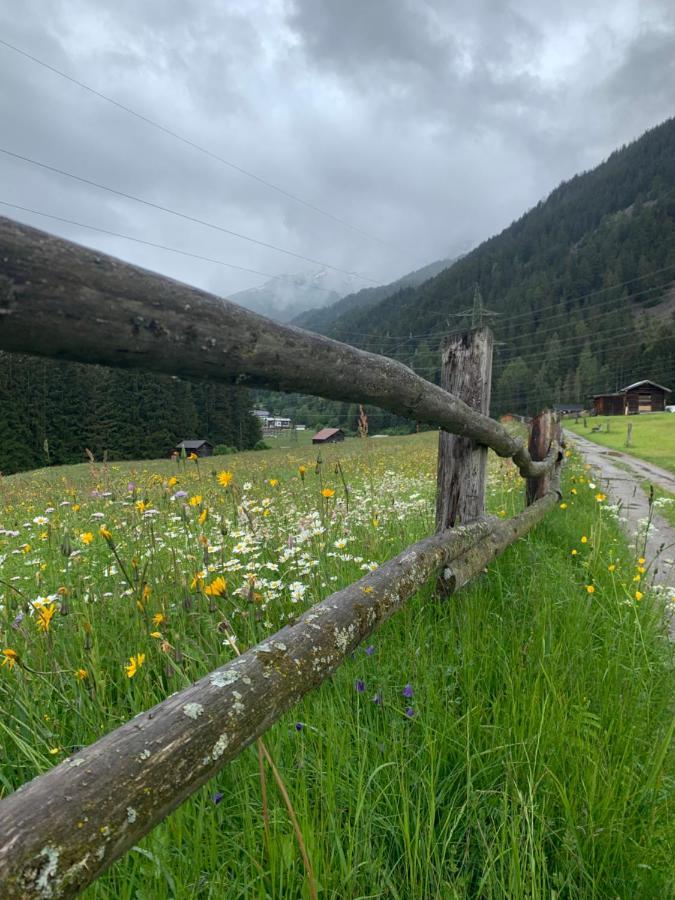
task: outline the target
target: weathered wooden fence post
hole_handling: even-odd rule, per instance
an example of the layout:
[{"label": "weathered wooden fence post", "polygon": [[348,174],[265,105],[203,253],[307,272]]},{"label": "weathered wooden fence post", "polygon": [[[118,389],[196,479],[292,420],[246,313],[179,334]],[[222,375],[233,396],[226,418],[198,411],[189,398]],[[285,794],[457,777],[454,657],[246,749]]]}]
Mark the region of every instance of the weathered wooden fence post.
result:
[{"label": "weathered wooden fence post", "polygon": [[[534,460],[542,460],[546,458],[554,441],[561,444],[561,426],[552,410],[545,410],[539,414],[533,417],[530,424],[530,430],[528,446],[528,450]],[[550,471],[538,478],[527,477],[526,482],[526,504],[530,505],[547,494],[551,488],[551,477],[554,472]]]},{"label": "weathered wooden fence post", "polygon": [[[441,431],[439,437],[436,507],[436,530],[440,531],[475,520],[484,514],[487,458],[487,447],[465,437]],[[489,327],[481,327],[463,334],[450,336],[443,347],[441,375],[441,387],[459,397],[471,408],[488,415],[490,405],[493,336]]]}]

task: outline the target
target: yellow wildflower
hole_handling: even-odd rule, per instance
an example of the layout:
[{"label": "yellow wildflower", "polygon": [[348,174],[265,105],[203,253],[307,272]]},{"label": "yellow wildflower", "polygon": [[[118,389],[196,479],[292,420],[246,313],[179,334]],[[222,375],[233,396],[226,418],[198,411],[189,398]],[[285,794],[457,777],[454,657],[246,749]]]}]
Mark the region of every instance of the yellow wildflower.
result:
[{"label": "yellow wildflower", "polygon": [[14,667],[19,658],[18,654],[14,649],[7,648],[2,651],[3,658],[0,667],[7,666],[11,671]]},{"label": "yellow wildflower", "polygon": [[146,583],[143,588],[142,594],[142,598],[143,602],[147,602],[152,592],[152,588]]},{"label": "yellow wildflower", "polygon": [[572,549],[571,551],[571,555],[574,556],[575,556],[579,553],[578,552],[576,549]]},{"label": "yellow wildflower", "polygon": [[298,468],[298,473],[303,480],[307,470],[306,466],[302,465],[301,464]]},{"label": "yellow wildflower", "polygon": [[172,476],[168,479],[167,484],[170,488],[171,487],[175,486],[178,482],[178,478],[176,476]]},{"label": "yellow wildflower", "polygon": [[[222,576],[218,576],[208,585],[203,589],[205,594],[209,596],[222,596],[227,591],[227,582]],[[255,581],[255,576],[253,576],[253,577]]]},{"label": "yellow wildflower", "polygon": [[191,590],[202,589],[204,584],[204,580],[205,572],[202,572],[195,574],[191,582]]},{"label": "yellow wildflower", "polygon": [[198,460],[198,456],[196,453],[192,452],[187,456],[187,460],[194,461]]},{"label": "yellow wildflower", "polygon": [[50,604],[44,605],[39,608],[36,613],[36,625],[39,630],[45,632],[49,631],[51,621],[56,611],[56,604],[52,603]]},{"label": "yellow wildflower", "polygon": [[81,682],[88,678],[88,672],[84,668],[80,668],[74,672],[75,677]]},{"label": "yellow wildflower", "polygon": [[217,478],[218,482],[222,487],[227,488],[233,478],[233,474],[232,472],[224,470],[218,473]]},{"label": "yellow wildflower", "polygon": [[208,511],[207,507],[204,507],[198,517],[198,524],[203,525],[206,520],[208,512]]},{"label": "yellow wildflower", "polygon": [[570,489],[570,493],[573,495],[576,495],[577,493],[576,487],[575,489],[574,487]]},{"label": "yellow wildflower", "polygon": [[158,631],[152,631],[154,632],[150,632],[150,636],[153,638],[157,639],[161,639],[162,637],[162,633]]},{"label": "yellow wildflower", "polygon": [[21,547],[21,549],[24,554],[28,554],[31,550],[31,545],[27,543],[24,543]]},{"label": "yellow wildflower", "polygon": [[606,495],[600,492],[596,493],[595,498],[597,502],[602,502],[606,499]]},{"label": "yellow wildflower", "polygon": [[587,593],[592,594],[595,592],[595,587],[592,585],[587,585],[586,588]]},{"label": "yellow wildflower", "polygon": [[135,504],[135,506],[139,513],[144,513],[149,505],[146,501],[142,500],[138,500]]},{"label": "yellow wildflower", "polygon": [[642,592],[638,591],[636,591],[635,594],[635,599],[638,601],[642,600],[643,596],[644,596]]},{"label": "yellow wildflower", "polygon": [[112,541],[112,534],[108,528],[103,524],[99,529],[99,535],[107,541]]},{"label": "yellow wildflower", "polygon": [[80,504],[73,504],[71,508],[73,512],[77,512],[79,511],[81,507]]},{"label": "yellow wildflower", "polygon": [[93,541],[94,537],[93,532],[84,532],[80,534],[80,539],[85,545],[89,545]]},{"label": "yellow wildflower", "polygon": [[321,495],[325,498],[330,498],[334,496],[336,490],[328,488],[325,488],[321,490]]},{"label": "yellow wildflower", "polygon": [[159,612],[153,616],[152,621],[155,626],[158,626],[162,624],[167,621],[166,617],[163,613]]},{"label": "yellow wildflower", "polygon": [[584,534],[581,538],[581,542],[582,544],[586,544],[588,541],[588,537],[585,535]]},{"label": "yellow wildflower", "polygon": [[144,663],[145,661],[145,654],[140,654],[140,653],[135,656],[130,656],[128,665],[125,665],[125,671],[128,678],[134,677],[137,672]]},{"label": "yellow wildflower", "polygon": [[55,755],[62,751],[60,747],[54,747],[49,749],[49,751],[48,751],[50,755]]},{"label": "yellow wildflower", "polygon": [[566,510],[568,507],[567,503],[563,502],[564,503],[560,503],[559,507],[563,510]]},{"label": "yellow wildflower", "polygon": [[273,488],[279,485],[279,480],[275,478],[271,478],[273,479],[269,479],[269,483]]},{"label": "yellow wildflower", "polygon": [[646,568],[642,565],[637,568],[637,572],[641,574],[645,574],[646,570]]},{"label": "yellow wildflower", "polygon": [[190,497],[188,502],[192,506],[198,506],[201,504],[202,500],[202,495],[195,495],[191,497]]},{"label": "yellow wildflower", "polygon": [[614,572],[616,568],[616,565],[614,564],[610,564],[608,567],[608,571],[610,572]]},{"label": "yellow wildflower", "polygon": [[638,560],[638,565],[643,565],[646,563],[646,559],[644,557],[640,557]]}]

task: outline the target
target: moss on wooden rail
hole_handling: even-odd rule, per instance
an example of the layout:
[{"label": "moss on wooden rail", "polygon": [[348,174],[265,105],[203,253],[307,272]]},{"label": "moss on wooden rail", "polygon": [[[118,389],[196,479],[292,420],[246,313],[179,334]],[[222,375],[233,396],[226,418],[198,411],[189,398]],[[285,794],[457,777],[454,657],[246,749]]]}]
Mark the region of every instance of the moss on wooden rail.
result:
[{"label": "moss on wooden rail", "polygon": [[0,881],[3,898],[53,898],[74,896],[99,876],[115,860],[273,724],[304,695],[327,679],[371,632],[403,606],[426,579],[439,574],[451,593],[482,573],[491,560],[540,521],[559,499],[554,491],[509,520],[486,519],[421,540],[357,582],[323,600],[267,640],[84,749],[0,802]]},{"label": "moss on wooden rail", "polygon": [[233,382],[245,376],[248,384],[284,391],[299,391],[331,399],[372,404],[487,445],[502,457],[512,457],[523,476],[538,477],[552,469],[556,456],[534,463],[525,445],[501,425],[420,376],[401,363],[288,325],[281,325],[210,294],[0,216],[0,349],[79,362],[156,371],[181,376]]}]

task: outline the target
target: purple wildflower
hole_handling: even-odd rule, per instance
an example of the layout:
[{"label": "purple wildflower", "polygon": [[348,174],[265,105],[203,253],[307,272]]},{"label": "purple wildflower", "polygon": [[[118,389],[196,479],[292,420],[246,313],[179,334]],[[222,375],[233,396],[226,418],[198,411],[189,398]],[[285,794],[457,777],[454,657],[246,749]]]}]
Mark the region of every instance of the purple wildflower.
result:
[{"label": "purple wildflower", "polygon": [[129,482],[127,488],[129,492],[132,492],[136,490],[136,484],[133,482]]},{"label": "purple wildflower", "polygon": [[218,791],[213,796],[213,801],[214,805],[218,805],[222,800],[224,795],[222,792]]},{"label": "purple wildflower", "polygon": [[180,490],[174,493],[173,498],[175,499],[179,499],[184,498],[188,496],[188,492],[183,490]]},{"label": "purple wildflower", "polygon": [[357,692],[362,693],[365,691],[365,684],[363,680],[358,679],[355,684],[355,687]]},{"label": "purple wildflower", "polygon": [[375,650],[374,646],[370,645],[365,650],[365,652],[367,656],[371,656],[374,654]]},{"label": "purple wildflower", "polygon": [[412,698],[413,694],[413,689],[411,685],[407,683],[402,692],[402,696],[408,699]]},{"label": "purple wildflower", "polygon": [[295,724],[295,728],[298,732],[302,730],[304,726],[303,723],[299,722],[296,722]]},{"label": "purple wildflower", "polygon": [[411,707],[407,707],[405,711],[405,715],[410,718],[412,718],[415,714],[414,709]]}]

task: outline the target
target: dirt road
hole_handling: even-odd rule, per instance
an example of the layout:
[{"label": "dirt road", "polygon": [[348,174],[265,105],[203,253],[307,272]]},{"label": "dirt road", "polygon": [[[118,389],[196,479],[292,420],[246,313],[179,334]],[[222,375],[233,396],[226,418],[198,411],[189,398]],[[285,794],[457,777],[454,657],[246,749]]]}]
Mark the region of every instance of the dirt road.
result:
[{"label": "dirt road", "polygon": [[[675,528],[662,516],[653,511],[646,537],[644,532],[650,513],[648,495],[640,484],[646,480],[675,494],[675,475],[652,464],[623,453],[603,447],[568,431],[564,435],[569,445],[576,445],[595,472],[594,479],[615,503],[620,503],[622,520],[626,531],[636,550],[636,555],[645,555],[651,582],[675,590]],[[670,603],[670,637],[675,639],[675,604]]]}]

